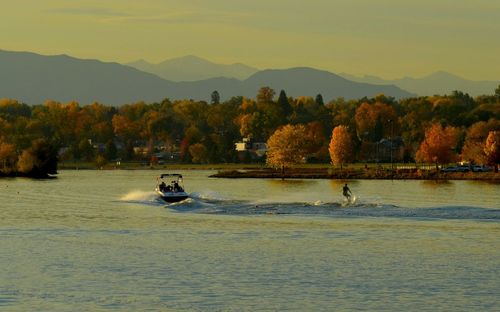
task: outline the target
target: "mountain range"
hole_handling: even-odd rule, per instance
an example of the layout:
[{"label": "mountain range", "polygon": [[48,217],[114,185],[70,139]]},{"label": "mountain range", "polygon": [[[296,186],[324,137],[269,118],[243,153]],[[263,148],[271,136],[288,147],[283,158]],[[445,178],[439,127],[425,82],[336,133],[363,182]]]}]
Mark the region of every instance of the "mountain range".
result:
[{"label": "mountain range", "polygon": [[[443,91],[421,93],[421,90],[409,92],[395,85],[397,81],[388,81],[375,77],[358,78],[343,73],[344,77],[330,72],[306,67],[260,70],[241,64],[226,65],[213,63],[197,57],[191,56],[164,61],[156,65],[141,61],[127,65],[118,63],[76,58],[66,55],[45,56],[29,52],[16,52],[0,50],[0,98],[12,98],[30,104],[38,104],[50,99],[62,102],[77,101],[85,105],[95,101],[110,105],[119,105],[140,101],[157,102],[167,98],[174,100],[180,99],[209,100],[212,92],[217,89],[223,101],[238,95],[254,98],[261,87],[268,86],[278,92],[283,89],[290,96],[315,96],[320,93],[326,101],[339,97],[354,99],[373,96],[380,93],[397,98],[401,98],[438,93],[448,93]],[[481,94],[493,94],[495,82],[478,82],[485,91]],[[449,81],[449,75],[435,75],[431,80],[435,86],[441,84],[438,80]],[[467,91],[468,81],[459,77],[462,84],[458,85],[455,80],[456,88],[450,89]],[[407,90],[417,90],[409,82]],[[168,80],[162,77],[173,77]]]},{"label": "mountain range", "polygon": [[249,77],[260,70],[240,63],[227,65],[214,63],[196,56],[189,55],[182,57],[169,59],[157,64],[150,63],[144,60],[140,60],[124,64],[143,71],[155,74],[160,77],[172,81],[193,81],[202,80],[219,77],[234,78],[241,80],[243,80]]},{"label": "mountain range", "polygon": [[209,100],[212,92],[217,89],[223,100],[240,95],[254,98],[261,86],[268,86],[279,92],[282,88],[290,96],[314,96],[321,93],[326,101],[340,96],[348,99],[374,96],[381,93],[398,98],[413,96],[412,94],[394,86],[381,85],[353,82],[332,73],[309,68],[297,68],[260,71],[243,80],[223,77],[194,81],[174,82],[126,65],[95,60],[80,59],[65,55],[46,56],[28,52],[20,52],[0,51],[0,98],[13,98],[29,104],[39,104],[50,98],[61,102],[75,101],[84,104],[96,101],[110,105],[118,105],[140,101],[153,102],[168,98],[172,100],[182,99]]},{"label": "mountain range", "polygon": [[[420,78],[405,77],[397,79],[385,79],[375,76],[366,75],[361,77],[345,73],[340,73],[339,76],[351,81],[379,85],[393,85],[417,95],[422,96],[440,94],[449,94],[456,90],[462,91],[472,96],[491,94],[496,87],[500,84],[500,81],[479,81],[469,80],[444,71],[438,71]],[[157,64],[152,64],[142,60],[126,64],[143,71],[152,73],[171,81],[194,81],[220,77],[234,78],[243,80],[258,72],[257,68],[251,67],[240,63],[228,65],[214,63],[196,56],[189,55],[184,57],[169,59]]]},{"label": "mountain range", "polygon": [[397,79],[389,80],[374,76],[366,76],[360,77],[344,73],[340,73],[339,75],[349,80],[354,81],[372,84],[385,85],[390,84],[395,85],[403,89],[421,96],[441,94],[448,94],[458,90],[473,96],[489,94],[493,94],[496,87],[499,87],[500,81],[478,81],[468,80],[453,74],[443,71],[439,71],[420,78],[416,78],[406,77]]}]

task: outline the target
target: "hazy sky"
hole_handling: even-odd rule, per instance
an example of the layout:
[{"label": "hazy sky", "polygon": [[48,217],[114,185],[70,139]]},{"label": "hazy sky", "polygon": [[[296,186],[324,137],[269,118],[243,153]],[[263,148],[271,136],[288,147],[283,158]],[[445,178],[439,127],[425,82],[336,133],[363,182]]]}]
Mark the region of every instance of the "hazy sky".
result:
[{"label": "hazy sky", "polygon": [[337,72],[377,75],[386,78],[397,78],[405,75],[419,77],[438,70],[445,70],[472,79],[500,80],[500,0],[243,0],[0,0],[0,50],[30,51],[42,54],[67,54],[81,58],[93,58],[107,61],[130,62],[141,58],[151,62],[159,62],[165,59],[192,54],[220,63],[240,62],[263,69],[308,66]]}]

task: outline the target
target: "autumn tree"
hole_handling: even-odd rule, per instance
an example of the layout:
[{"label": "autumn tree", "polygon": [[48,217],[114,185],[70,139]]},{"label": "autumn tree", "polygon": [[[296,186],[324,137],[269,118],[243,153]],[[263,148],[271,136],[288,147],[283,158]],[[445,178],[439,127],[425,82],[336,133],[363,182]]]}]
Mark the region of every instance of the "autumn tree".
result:
[{"label": "autumn tree", "polygon": [[425,134],[425,126],[433,119],[433,112],[432,114],[433,104],[425,97],[402,99],[399,105],[400,113],[401,135],[404,141],[410,143],[423,141]]},{"label": "autumn tree", "polygon": [[283,175],[286,168],[304,162],[307,150],[306,133],[306,128],[302,125],[285,125],[274,132],[267,142],[267,165],[274,168],[280,168]]},{"label": "autumn tree", "polygon": [[117,114],[117,108],[106,106],[99,103],[95,102],[90,105],[83,107],[77,118],[75,131],[77,139],[73,141],[78,142],[83,139],[91,139],[97,142],[107,142],[113,138],[114,132],[112,121],[113,116]]},{"label": "autumn tree", "polygon": [[354,129],[356,128],[355,120],[354,117],[357,106],[357,102],[353,100],[347,102],[344,98],[340,97],[330,102],[326,105],[329,113],[329,117],[331,118],[332,128],[339,125],[347,125]]},{"label": "autumn tree", "polygon": [[305,140],[308,142],[307,147],[307,154],[310,160],[319,162],[328,161],[329,156],[328,149],[328,132],[324,124],[318,121],[305,124],[306,134]]},{"label": "autumn tree", "polygon": [[98,154],[95,159],[95,164],[98,169],[102,169],[107,163],[107,161],[105,157],[103,155],[99,154]]},{"label": "autumn tree", "polygon": [[272,88],[265,86],[267,87],[262,87],[258,90],[257,99],[257,103],[268,103],[272,102],[275,94],[275,92]]},{"label": "autumn tree", "polygon": [[11,144],[4,142],[0,139],[0,172],[7,175],[12,173],[16,171],[16,166],[18,157],[15,146]]},{"label": "autumn tree", "polygon": [[461,157],[463,160],[467,160],[473,163],[481,164],[486,163],[486,156],[484,150],[486,138],[487,138],[490,131],[500,130],[500,120],[491,119],[487,122],[482,121],[474,124],[467,129],[463,149],[462,147]]},{"label": "autumn tree", "polygon": [[16,100],[12,99],[0,99],[0,117],[8,121],[12,122],[17,118],[22,116],[27,118],[31,117],[31,109],[29,105],[20,103]]},{"label": "autumn tree", "polygon": [[486,140],[484,151],[486,155],[486,158],[488,162],[488,164],[493,165],[495,169],[495,172],[498,172],[498,163],[500,163],[500,131],[490,131]]},{"label": "autumn tree", "polygon": [[141,129],[141,125],[136,121],[131,120],[126,116],[117,114],[112,117],[112,124],[114,131],[115,135],[122,139],[123,141],[127,142],[131,141],[136,140],[140,137]]},{"label": "autumn tree", "polygon": [[207,149],[204,144],[199,143],[197,143],[190,146],[189,147],[189,151],[193,163],[203,163],[207,162],[208,154]]},{"label": "autumn tree", "polygon": [[356,111],[355,117],[357,133],[359,138],[373,142],[378,141],[383,138],[391,136],[399,131],[399,126],[397,113],[393,107],[387,104],[378,102],[373,104],[367,102],[363,102]]},{"label": "autumn tree", "polygon": [[35,177],[46,177],[50,174],[57,174],[57,148],[45,139],[38,139],[32,142],[32,146],[28,149],[24,150],[18,160],[18,171],[24,174]]},{"label": "autumn tree", "polygon": [[293,111],[289,118],[289,122],[292,124],[305,124],[316,121],[320,121],[328,128],[330,127],[331,119],[330,114],[328,110],[325,106],[320,104],[311,97],[302,96],[292,99],[292,105]]},{"label": "autumn tree", "polygon": [[416,154],[416,160],[423,162],[432,162],[436,164],[436,169],[438,169],[438,164],[445,164],[456,160],[456,155],[454,151],[457,139],[457,129],[451,126],[445,127],[438,123],[434,123],[426,132],[425,137]]},{"label": "autumn tree", "polygon": [[343,165],[351,160],[353,155],[353,145],[352,138],[346,126],[341,125],[334,128],[332,132],[332,137],[329,146],[329,152],[332,164],[335,165],[339,165],[342,170]]}]

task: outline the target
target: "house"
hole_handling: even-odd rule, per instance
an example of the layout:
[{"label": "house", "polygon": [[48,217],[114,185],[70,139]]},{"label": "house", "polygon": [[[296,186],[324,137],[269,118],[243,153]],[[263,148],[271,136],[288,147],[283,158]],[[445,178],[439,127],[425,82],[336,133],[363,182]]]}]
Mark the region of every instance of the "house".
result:
[{"label": "house", "polygon": [[239,158],[243,160],[248,156],[253,160],[261,158],[265,155],[267,151],[267,147],[266,143],[262,142],[254,142],[249,138],[243,138],[242,141],[235,143],[235,150],[239,153]]}]

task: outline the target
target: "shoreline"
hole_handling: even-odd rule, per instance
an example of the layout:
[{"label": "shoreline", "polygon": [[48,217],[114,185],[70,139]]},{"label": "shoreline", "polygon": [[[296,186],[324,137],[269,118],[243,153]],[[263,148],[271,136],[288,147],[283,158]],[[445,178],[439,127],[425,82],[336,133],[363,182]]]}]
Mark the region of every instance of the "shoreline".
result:
[{"label": "shoreline", "polygon": [[476,180],[500,182],[500,174],[493,172],[438,172],[434,170],[408,169],[396,169],[393,171],[386,169],[353,169],[349,168],[341,170],[337,168],[293,168],[285,170],[284,176],[279,170],[266,168],[255,170],[229,170],[221,171],[210,176],[216,178],[230,178],[234,179],[243,178],[260,178],[283,179],[343,179],[348,180],[361,179],[384,180]]},{"label": "shoreline", "polygon": [[[425,168],[420,169],[414,168],[403,169],[399,168],[392,170],[388,167],[366,167],[362,164],[354,164],[346,168],[341,169],[332,167],[324,164],[311,164],[293,168],[287,168],[283,176],[280,170],[265,167],[261,164],[174,164],[156,165],[152,166],[142,163],[123,163],[119,166],[109,164],[101,168],[97,168],[89,163],[66,163],[59,166],[58,170],[163,170],[167,171],[188,170],[207,170],[216,171],[218,172],[209,176],[213,178],[223,178],[236,179],[247,178],[270,179],[336,179],[353,180],[357,179],[382,180],[476,180],[496,182],[500,182],[500,174],[493,171],[487,172],[439,172],[434,169]],[[38,177],[18,173],[14,174],[12,173],[8,175],[0,174],[0,178],[8,178],[23,177],[39,179],[57,178],[57,175]]]}]

